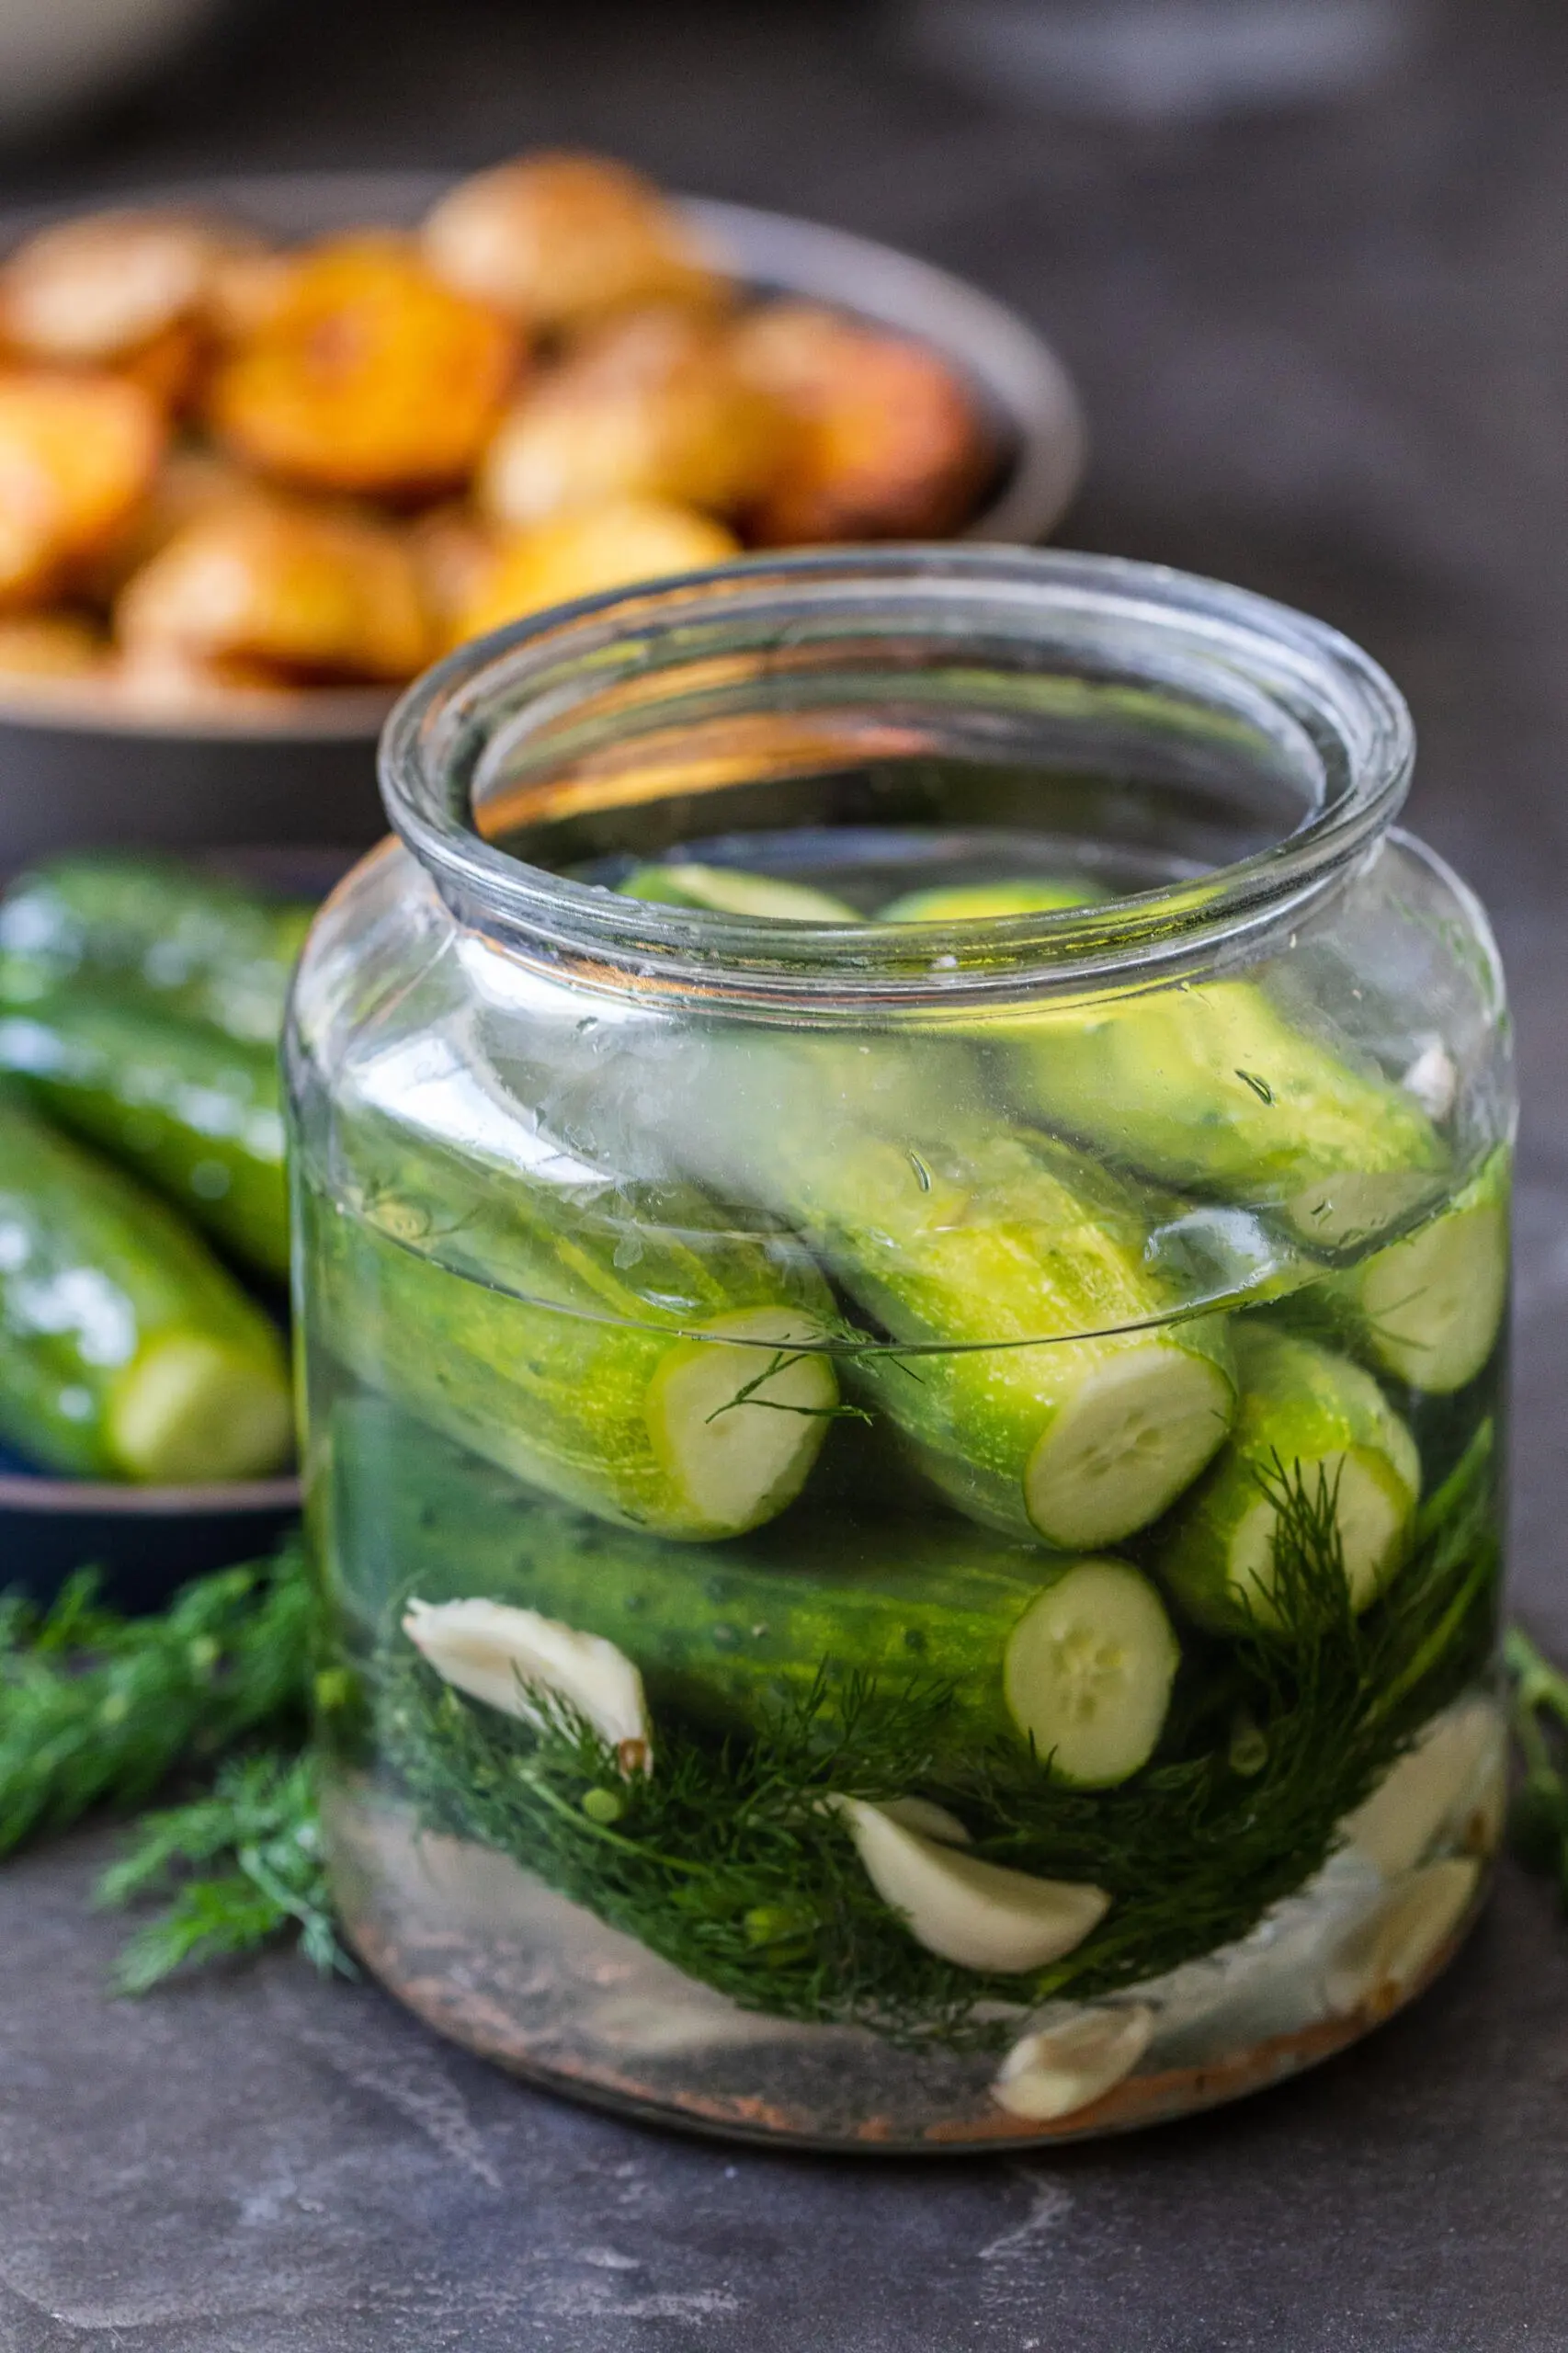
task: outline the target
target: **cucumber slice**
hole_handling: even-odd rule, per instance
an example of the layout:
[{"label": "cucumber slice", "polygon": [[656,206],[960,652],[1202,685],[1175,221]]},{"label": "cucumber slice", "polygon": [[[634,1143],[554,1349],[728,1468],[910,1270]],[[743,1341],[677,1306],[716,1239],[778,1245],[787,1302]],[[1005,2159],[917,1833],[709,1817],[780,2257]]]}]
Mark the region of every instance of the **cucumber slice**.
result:
[{"label": "cucumber slice", "polygon": [[435,1606],[411,1597],[402,1626],[405,1634],[445,1681],[484,1704],[532,1724],[543,1721],[538,1699],[540,1692],[564,1701],[587,1721],[606,1744],[620,1751],[625,1768],[651,1770],[652,1735],[641,1675],[631,1661],[611,1643],[528,1610],[481,1597],[465,1597]]},{"label": "cucumber slice", "polygon": [[804,1476],[802,1434],[833,1416],[837,1402],[837,1383],[831,1358],[820,1347],[820,1329],[780,1317],[777,1311],[754,1310],[714,1320],[702,1336],[671,1348],[650,1383],[644,1409],[653,1452],[686,1501],[693,1523],[725,1531],[751,1527],[791,1500]]},{"label": "cucumber slice", "polygon": [[1154,1558],[1160,1574],[1194,1623],[1221,1631],[1278,1622],[1273,1597],[1280,1514],[1277,1490],[1282,1473],[1315,1498],[1323,1483],[1333,1496],[1352,1603],[1358,1612],[1369,1607],[1406,1554],[1419,1495],[1420,1469],[1415,1440],[1362,1368],[1306,1341],[1255,1325],[1239,1329],[1235,1338],[1243,1397],[1232,1438],[1210,1472],[1159,1533]]},{"label": "cucumber slice", "polygon": [[1074,1949],[1106,1915],[1111,1898],[1093,1885],[1044,1880],[981,1859],[900,1824],[880,1806],[841,1796],[835,1801],[869,1879],[885,1904],[902,1915],[913,1937],[927,1949],[964,1968],[988,1972],[1018,1973],[1048,1965]]},{"label": "cucumber slice", "polygon": [[1210,1460],[1229,1427],[1234,1405],[1230,1385],[1213,1360],[1155,1341],[1108,1358],[1081,1381],[1034,1449],[1024,1473],[1024,1500],[1029,1518],[1047,1541],[1063,1550],[1119,1540],[1153,1519]]},{"label": "cucumber slice", "polygon": [[1004,1690],[1011,1716],[1056,1779],[1087,1789],[1121,1784],[1146,1763],[1163,1730],[1180,1652],[1156,1589],[1136,1569],[1114,1560],[1092,1560],[1073,1565],[1026,1611],[1008,1642],[1004,1663]]},{"label": "cucumber slice", "polygon": [[992,2097],[1008,2112],[1031,2120],[1051,2122],[1076,2113],[1102,2097],[1131,2074],[1148,2048],[1156,2024],[1156,2013],[1145,2004],[1131,2004],[1114,2008],[1087,2010],[1063,2022],[1023,2037],[1008,2053],[992,2087]]},{"label": "cucumber slice", "polygon": [[1482,1867],[1474,1859],[1453,1859],[1426,1865],[1410,1874],[1371,1917],[1354,1929],[1332,1956],[1325,1974],[1324,1990],[1329,2008],[1339,2017],[1364,2010],[1375,2016],[1386,2015],[1423,1980],[1459,1929],[1479,1892]]},{"label": "cucumber slice", "polygon": [[1506,1308],[1509,1269],[1509,1156],[1501,1149],[1446,1211],[1406,1237],[1371,1256],[1336,1280],[1336,1292],[1352,1309],[1358,1346],[1376,1366],[1414,1388],[1433,1394],[1449,1394],[1465,1386],[1483,1370],[1496,1342]]},{"label": "cucumber slice", "polygon": [[864,918],[846,902],[811,886],[729,867],[681,862],[645,865],[635,870],[615,887],[619,894],[646,901],[741,916],[810,923],[858,923]]},{"label": "cucumber slice", "polygon": [[114,1383],[108,1403],[106,1436],[127,1477],[152,1484],[179,1484],[244,1478],[277,1465],[287,1457],[292,1436],[292,1403],[286,1381],[259,1378],[256,1353],[205,1336],[179,1334],[153,1343]]},{"label": "cucumber slice", "polygon": [[1106,893],[1092,884],[1070,879],[1045,878],[1030,881],[933,887],[903,893],[878,911],[878,920],[892,923],[942,922],[991,918],[1056,911],[1103,903]]}]

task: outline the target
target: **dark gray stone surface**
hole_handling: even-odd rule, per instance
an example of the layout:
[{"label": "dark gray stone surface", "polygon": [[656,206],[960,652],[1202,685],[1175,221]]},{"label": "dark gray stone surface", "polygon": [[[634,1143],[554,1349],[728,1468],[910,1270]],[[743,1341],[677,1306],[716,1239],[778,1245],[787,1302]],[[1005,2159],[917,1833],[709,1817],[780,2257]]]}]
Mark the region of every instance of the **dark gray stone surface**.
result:
[{"label": "dark gray stone surface", "polygon": [[[267,165],[476,161],[540,137],[618,146],[688,188],[791,207],[913,244],[1020,303],[1055,333],[1086,389],[1098,454],[1070,539],[1229,575],[1320,610],[1366,641],[1411,691],[1425,748],[1413,818],[1488,895],[1500,921],[1518,1006],[1528,1110],[1519,1209],[1517,1596],[1528,1615],[1568,1646],[1562,1529],[1568,1519],[1568,797],[1562,787],[1568,725],[1568,20],[1551,0],[1452,7],[1422,61],[1386,91],[1294,119],[1119,132],[1004,114],[888,60],[876,17],[850,0],[599,0],[597,6],[286,0],[249,9],[250,28],[82,148],[11,160],[0,194]],[[960,2353],[1482,2353],[1568,2347],[1568,1932],[1544,1892],[1508,1874],[1493,1916],[1447,1981],[1409,2016],[1312,2078],[1213,2119],[1131,2141],[1008,2164],[850,2165],[726,2151],[635,2131],[532,2094],[434,2040],[370,1989],[323,1987],[286,1959],[124,2007],[99,1991],[117,1928],[83,1914],[97,1837],[0,1875],[0,2349],[48,2353],[87,2343],[162,2353],[621,2353],[621,2348]]]}]

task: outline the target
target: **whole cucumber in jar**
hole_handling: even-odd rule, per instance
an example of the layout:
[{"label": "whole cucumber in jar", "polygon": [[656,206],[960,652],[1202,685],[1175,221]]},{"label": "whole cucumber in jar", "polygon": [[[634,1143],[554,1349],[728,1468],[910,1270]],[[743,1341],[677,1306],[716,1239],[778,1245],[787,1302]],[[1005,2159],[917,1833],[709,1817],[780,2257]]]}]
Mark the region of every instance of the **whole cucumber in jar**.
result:
[{"label": "whole cucumber in jar", "polygon": [[194,1234],[155,1198],[71,1141],[50,1131],[12,1091],[0,1097],[0,1432],[42,1465],[69,1474],[159,1483],[211,1482],[261,1475],[280,1467],[290,1452],[293,1415],[287,1361],[279,1335]]},{"label": "whole cucumber in jar", "polygon": [[1242,1318],[1235,1341],[1242,1393],[1235,1428],[1214,1466],[1151,1540],[1151,1561],[1186,1614],[1198,1625],[1221,1631],[1276,1623],[1275,1586],[1287,1533],[1321,1529],[1320,1552],[1326,1550],[1342,1568],[1351,1607],[1360,1612],[1373,1602],[1408,1554],[1420,1493],[1421,1472],[1415,1440],[1369,1372],[1350,1359],[1290,1334]]},{"label": "whole cucumber in jar", "polygon": [[798,1230],[891,1342],[846,1350],[856,1393],[902,1434],[921,1468],[961,1510],[999,1528],[1071,1552],[1115,1544],[1160,1516],[1200,1472],[1222,1440],[1234,1411],[1234,1386],[1223,1317],[1179,1315],[1182,1300],[1149,1246],[1158,1220],[1130,1188],[1076,1152],[997,1123],[978,1105],[960,1120],[918,1080],[918,1048],[863,1057],[815,1038],[773,1037],[750,1047],[778,1100],[763,1149],[744,1158],[747,1136],[737,1134],[724,1176],[738,1197],[760,1198]]},{"label": "whole cucumber in jar", "polygon": [[101,993],[76,987],[58,992],[24,1010],[0,1011],[0,1069],[21,1080],[50,1115],[148,1180],[234,1254],[267,1276],[286,1277],[290,1261],[290,1234],[279,1071],[274,1051],[246,1046],[144,1005],[114,1002]]},{"label": "whole cucumber in jar", "polygon": [[1371,1068],[1358,1068],[1286,1017],[1255,982],[1226,979],[1198,982],[1083,1006],[1045,1004],[1027,1015],[986,1024],[980,1035],[1016,1112],[1158,1181],[1275,1212],[1288,1231],[1309,1248],[1341,1254],[1397,1225],[1439,1195],[1449,1169],[1449,1152],[1420,1102]]},{"label": "whole cucumber in jar", "polygon": [[606,1215],[520,1175],[447,1197],[435,1164],[406,1165],[357,1215],[305,1195],[305,1256],[335,1349],[360,1374],[448,1435],[542,1492],[631,1527],[702,1540],[741,1533],[782,1511],[804,1484],[838,1404],[837,1380],[824,1342],[835,1321],[834,1304],[818,1271],[798,1253],[726,1233],[706,1202],[687,1196],[683,1227]]},{"label": "whole cucumber in jar", "polygon": [[[613,1643],[640,1671],[657,1725],[669,1715],[722,1731],[756,1732],[777,1710],[816,1698],[826,1723],[859,1677],[893,1701],[913,1684],[942,1695],[935,1748],[948,1768],[976,1768],[993,1751],[1028,1750],[1053,1779],[1082,1788],[1118,1785],[1147,1763],[1165,1724],[1180,1651],[1156,1587],[1131,1564],[1111,1557],[1053,1557],[957,1522],[816,1507],[721,1549],[656,1542],[548,1503],[531,1506],[505,1479],[370,1398],[340,1403],[332,1423],[334,1541],[354,1563],[395,1563],[397,1590],[383,1589],[379,1607],[394,1611],[412,1595],[426,1606],[480,1597],[527,1608],[563,1626]],[[341,1588],[348,1607],[366,1603],[357,1583]]]}]

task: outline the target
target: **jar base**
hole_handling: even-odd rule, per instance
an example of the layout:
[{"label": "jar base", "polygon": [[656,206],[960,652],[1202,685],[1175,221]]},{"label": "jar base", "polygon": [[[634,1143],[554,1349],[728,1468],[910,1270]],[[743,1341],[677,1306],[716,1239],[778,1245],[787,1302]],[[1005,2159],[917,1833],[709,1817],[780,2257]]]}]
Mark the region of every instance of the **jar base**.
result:
[{"label": "jar base", "polygon": [[[375,1978],[433,2029],[538,2087],[644,2121],[722,2139],[829,2152],[929,2156],[1046,2146],[1132,2131],[1199,2112],[1271,2086],[1340,2052],[1421,1995],[1457,1953],[1485,1899],[1485,1879],[1449,1934],[1416,1965],[1349,2006],[1273,2028],[1255,1992],[1153,2038],[1147,2063],[1073,2112],[1051,2121],[1010,2113],[991,2094],[996,2058],[895,2050],[861,2029],[798,2024],[741,2010],[486,1849],[418,1831],[402,1806],[339,1786],[325,1807],[335,1884],[346,1934]],[[1345,1935],[1343,1906],[1327,1914],[1333,1934]]]}]

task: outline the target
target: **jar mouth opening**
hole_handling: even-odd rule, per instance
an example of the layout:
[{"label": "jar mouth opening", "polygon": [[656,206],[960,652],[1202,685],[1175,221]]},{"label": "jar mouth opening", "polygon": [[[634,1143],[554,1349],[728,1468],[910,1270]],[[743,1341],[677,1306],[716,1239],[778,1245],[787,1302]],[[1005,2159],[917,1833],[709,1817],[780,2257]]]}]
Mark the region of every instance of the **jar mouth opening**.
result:
[{"label": "jar mouth opening", "polygon": [[[1268,598],[1161,566],[1066,551],[903,545],[757,557],[551,608],[462,649],[418,680],[394,710],[381,739],[381,790],[390,820],[460,920],[525,956],[575,966],[598,985],[699,995],[710,1005],[844,999],[932,1004],[1161,976],[1232,956],[1300,915],[1381,838],[1407,791],[1415,743],[1405,702],[1380,665],[1337,631]],[[1095,904],[1023,915],[928,921],[789,921],[657,904],[543,863],[541,847],[593,867],[584,850],[683,841],[682,822],[764,806],[814,811],[840,829],[886,769],[899,808],[901,775],[921,790],[937,752],[971,771],[988,807],[995,775],[1046,778],[1132,855],[1141,825],[1202,844],[1150,879],[1109,861],[1110,893]]]}]

